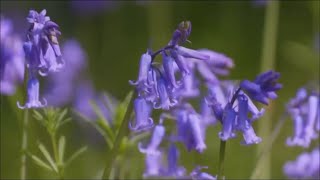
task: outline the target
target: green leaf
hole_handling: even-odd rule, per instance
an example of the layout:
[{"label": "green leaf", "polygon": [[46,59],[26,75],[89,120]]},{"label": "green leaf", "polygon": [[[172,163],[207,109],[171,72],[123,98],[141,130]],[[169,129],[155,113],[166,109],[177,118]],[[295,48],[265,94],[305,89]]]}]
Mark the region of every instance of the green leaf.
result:
[{"label": "green leaf", "polygon": [[38,157],[34,155],[30,155],[32,159],[35,163],[36,164],[45,169],[50,171],[54,171],[53,170],[50,166],[51,165],[49,165],[42,160]]},{"label": "green leaf", "polygon": [[118,106],[116,110],[114,121],[116,129],[118,130],[123,119],[125,115],[127,109],[129,105],[131,98],[133,94],[133,91],[132,91],[130,92],[129,92],[125,98]]},{"label": "green leaf", "polygon": [[112,142],[114,141],[115,137],[115,135],[113,131],[110,126],[109,127],[105,120],[101,119],[98,119],[96,122],[96,123],[106,134],[107,135],[109,136]]},{"label": "green leaf", "polygon": [[36,110],[34,110],[33,113],[33,117],[38,120],[42,120],[43,118],[44,117],[40,114],[42,113],[40,113]]},{"label": "green leaf", "polygon": [[71,155],[71,156],[66,162],[65,166],[67,166],[74,160],[87,150],[87,146],[85,146],[81,148]]},{"label": "green leaf", "polygon": [[59,140],[58,148],[59,158],[59,162],[62,163],[63,163],[65,148],[66,140],[65,142],[65,137],[63,136],[61,136]]},{"label": "green leaf", "polygon": [[59,125],[61,122],[64,118],[68,111],[69,110],[65,109],[60,113],[59,114],[59,115],[57,119],[56,120]]},{"label": "green leaf", "polygon": [[56,165],[54,161],[53,160],[53,159],[50,154],[47,150],[44,145],[40,143],[38,147],[43,154],[44,156],[50,164],[54,171],[57,172],[58,172],[57,166]]}]

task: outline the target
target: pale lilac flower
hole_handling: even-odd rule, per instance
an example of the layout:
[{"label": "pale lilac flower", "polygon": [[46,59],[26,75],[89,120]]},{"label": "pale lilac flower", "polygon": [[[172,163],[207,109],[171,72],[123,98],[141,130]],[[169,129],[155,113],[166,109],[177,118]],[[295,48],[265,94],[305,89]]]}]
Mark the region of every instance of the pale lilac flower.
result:
[{"label": "pale lilac flower", "polygon": [[161,153],[151,154],[147,153],[145,156],[145,170],[143,174],[143,177],[146,178],[146,177],[159,176],[163,175],[164,169],[162,159],[163,154]]},{"label": "pale lilac flower", "polygon": [[225,141],[231,138],[233,138],[237,135],[235,135],[233,126],[234,126],[236,116],[236,112],[230,103],[229,103],[225,106],[222,118],[222,130],[223,131],[219,132],[219,136],[221,140]]},{"label": "pale lilac flower", "polygon": [[246,92],[249,97],[254,100],[267,105],[269,101],[269,99],[273,99],[277,98],[277,96],[275,92],[276,91],[282,88],[282,84],[276,82],[280,76],[280,73],[271,70],[258,75],[256,78],[253,82],[246,80],[241,81],[240,86],[242,90]]},{"label": "pale lilac flower", "polygon": [[156,125],[153,131],[153,133],[150,141],[147,147],[146,148],[142,147],[142,145],[143,144],[139,143],[139,151],[143,153],[152,154],[157,154],[161,152],[158,149],[160,144],[161,144],[163,137],[164,139],[165,133],[165,127],[161,124],[158,125]]},{"label": "pale lilac flower", "polygon": [[162,108],[160,109],[168,110],[171,108],[169,107],[175,106],[178,102],[175,98],[171,96],[170,88],[169,90],[167,79],[166,81],[165,77],[162,76],[158,78],[157,87],[159,88],[157,88],[159,96],[159,101],[155,103],[154,104],[154,108],[157,109]]},{"label": "pale lilac flower", "polygon": [[179,151],[175,145],[173,144],[175,143],[170,143],[170,145],[168,149],[167,158],[167,163],[168,163],[166,175],[170,176],[179,177],[183,176],[185,173],[185,168],[181,166],[178,166],[179,155]]},{"label": "pale lilac flower", "polygon": [[318,147],[313,150],[313,151],[309,153],[305,152],[299,155],[295,161],[290,161],[285,164],[283,168],[284,173],[288,178],[293,179],[319,179],[320,177],[320,158],[319,147]]},{"label": "pale lilac flower", "polygon": [[19,37],[12,32],[13,27],[12,26],[12,22],[8,19],[1,16],[1,20],[0,21],[1,25],[0,54],[1,52],[0,59],[0,93],[4,95],[13,95],[16,89],[16,85],[23,83],[24,73],[24,55],[22,46],[22,42]]},{"label": "pale lilac flower", "polygon": [[154,126],[153,121],[153,120],[151,117],[152,108],[150,103],[145,100],[145,99],[141,97],[137,97],[134,101],[135,122],[135,123],[134,127],[130,122],[129,126],[132,131],[141,131],[149,129],[153,127]]},{"label": "pale lilac flower", "polygon": [[172,57],[167,55],[165,52],[162,52],[163,62],[164,71],[166,75],[167,79],[168,77],[168,83],[172,86],[174,87],[172,88],[178,88],[179,86],[177,82],[176,83],[174,68],[174,61]]}]

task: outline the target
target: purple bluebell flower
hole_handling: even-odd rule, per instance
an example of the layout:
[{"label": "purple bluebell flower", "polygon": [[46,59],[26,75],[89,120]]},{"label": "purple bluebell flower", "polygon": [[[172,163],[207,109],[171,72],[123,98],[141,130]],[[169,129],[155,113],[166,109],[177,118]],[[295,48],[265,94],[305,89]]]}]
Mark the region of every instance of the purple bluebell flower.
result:
[{"label": "purple bluebell flower", "polygon": [[90,102],[95,100],[95,92],[92,83],[88,80],[82,80],[77,86],[75,93],[75,99],[74,97],[73,107],[76,111],[80,113],[85,117],[89,119],[96,119],[97,117],[93,110],[91,104],[90,106]]},{"label": "purple bluebell flower", "polygon": [[288,138],[286,142],[288,146],[296,146],[296,145],[304,147],[308,147],[313,139],[317,139],[319,135],[319,132],[316,132],[317,128],[318,115],[319,111],[319,96],[312,94],[310,96],[305,88],[300,88],[297,92],[296,97],[290,100],[287,106],[287,111],[291,116],[294,123],[294,135]]},{"label": "purple bluebell flower", "polygon": [[157,87],[158,87],[159,101],[155,103],[154,104],[154,108],[157,109],[161,108],[165,110],[169,110],[171,108],[169,107],[175,106],[178,102],[175,98],[171,96],[170,90],[168,86],[168,83],[165,77],[163,76],[162,76],[158,78]]},{"label": "purple bluebell flower", "polygon": [[177,46],[179,45],[175,46],[174,51],[178,52],[176,53],[186,58],[192,58],[202,60],[209,60],[210,58],[210,56],[206,54],[199,51],[183,47],[184,46]]},{"label": "purple bluebell flower", "polygon": [[183,77],[191,72],[190,71],[190,70],[188,66],[187,59],[182,56],[183,55],[178,54],[178,52],[174,50],[171,50],[170,53],[173,58],[179,69],[182,74]]},{"label": "purple bluebell flower", "polygon": [[199,96],[200,95],[199,84],[199,83],[194,74],[194,70],[190,70],[190,73],[184,76],[182,80],[182,86],[178,89],[177,93],[177,97],[178,96],[185,98],[194,98]]},{"label": "purple bluebell flower", "polygon": [[30,68],[36,68],[39,70],[39,74],[43,76],[47,75],[50,72],[56,72],[60,70],[64,65],[64,61],[61,54],[58,40],[58,36],[62,33],[58,30],[59,26],[51,20],[46,14],[46,10],[43,10],[39,13],[33,10],[30,10],[28,15],[27,20],[31,25],[29,31],[27,35],[27,43],[33,44],[28,46],[31,50],[30,56],[27,59],[27,66]]},{"label": "purple bluebell flower", "polygon": [[277,96],[275,92],[276,91],[282,88],[282,85],[279,83],[277,83],[278,78],[280,77],[280,73],[271,70],[257,76],[255,80],[253,82],[246,80],[241,81],[240,85],[241,89],[245,91],[249,96],[251,98],[259,102],[267,105],[269,100],[267,99],[275,99]]},{"label": "purple bluebell flower", "polygon": [[145,170],[143,176],[144,178],[149,177],[155,176],[159,176],[163,175],[164,171],[164,166],[162,161],[163,155],[162,153],[151,154],[147,153],[145,156]]},{"label": "purple bluebell flower", "polygon": [[1,55],[0,56],[0,93],[4,95],[13,95],[16,89],[16,85],[23,83],[24,73],[24,55],[22,46],[22,42],[18,36],[13,33],[12,30],[13,29],[11,21],[1,16],[0,24],[1,28],[0,51]]},{"label": "purple bluebell flower", "polygon": [[158,148],[161,143],[163,138],[164,138],[165,134],[165,127],[161,124],[158,125],[156,125],[153,131],[153,133],[150,141],[147,147],[146,148],[142,147],[142,145],[143,144],[139,143],[139,151],[143,153],[152,154],[156,154],[161,152],[158,149]]},{"label": "purple bluebell flower", "polygon": [[205,97],[204,99],[201,100],[200,109],[201,107],[200,111],[201,117],[202,118],[205,125],[215,125],[217,123],[217,119],[214,114],[213,110],[208,104],[206,101]]},{"label": "purple bluebell flower", "polygon": [[236,115],[237,114],[230,103],[229,103],[225,106],[222,118],[222,123],[223,129],[220,133],[219,131],[219,136],[221,140],[225,141],[236,136],[234,132],[234,126]]},{"label": "purple bluebell flower", "polygon": [[75,40],[67,40],[63,45],[62,51],[64,55],[64,59],[66,60],[65,68],[58,73],[50,74],[48,79],[44,97],[47,99],[49,105],[58,106],[62,106],[66,105],[71,102],[74,97],[74,93],[73,93],[77,86],[77,82],[82,78],[78,75],[83,73],[86,67],[86,60],[87,56],[79,43]]},{"label": "purple bluebell flower", "polygon": [[129,126],[132,131],[141,131],[152,128],[154,126],[153,119],[149,116],[151,116],[152,109],[151,104],[147,102],[144,98],[139,96],[134,101],[135,122],[135,123],[134,127],[130,122]]},{"label": "purple bluebell flower", "polygon": [[304,152],[298,156],[296,160],[287,162],[283,167],[283,171],[286,176],[290,179],[319,179],[320,177],[320,158],[319,147],[317,147],[311,152],[310,153]]},{"label": "purple bluebell flower", "polygon": [[173,144],[175,143],[170,143],[170,145],[168,149],[167,158],[167,163],[168,163],[166,175],[171,176],[173,176],[180,177],[184,175],[186,170],[185,169],[184,167],[178,166],[179,152],[179,151],[175,145]]},{"label": "purple bluebell flower", "polygon": [[47,102],[44,98],[43,100],[43,104],[39,99],[39,81],[36,76],[29,75],[31,76],[28,81],[27,84],[27,100],[24,106],[21,106],[19,102],[17,102],[17,105],[20,109],[39,108],[45,107],[47,104]]},{"label": "purple bluebell flower", "polygon": [[150,88],[150,84],[148,84],[148,75],[151,65],[152,60],[151,56],[147,53],[146,53],[142,55],[140,61],[140,66],[138,80],[135,82],[130,80],[129,83],[132,85],[136,86],[137,90],[138,88],[139,94],[141,90],[141,92],[145,92]]},{"label": "purple bluebell flower", "polygon": [[162,52],[163,61],[163,65],[164,71],[166,75],[166,76],[168,79],[169,84],[175,88],[178,88],[179,86],[177,82],[176,81],[174,69],[174,61],[172,57],[167,55],[165,52]]},{"label": "purple bluebell flower", "polygon": [[216,180],[217,178],[217,176],[213,176],[205,172],[201,172],[200,170],[202,169],[206,169],[209,167],[203,166],[199,166],[195,168],[190,174],[191,178],[195,180]]},{"label": "purple bluebell flower", "polygon": [[206,149],[206,145],[204,141],[204,137],[205,138],[203,135],[205,134],[201,131],[205,131],[201,128],[201,121],[200,116],[194,113],[190,113],[192,114],[189,114],[189,122],[192,132],[193,137],[195,142],[195,150],[196,150],[200,153],[201,153]]},{"label": "purple bluebell flower", "polygon": [[216,94],[213,92],[209,92],[208,96],[205,99],[206,103],[211,107],[212,107],[212,109],[216,118],[220,121],[222,120],[223,116],[223,110],[224,112],[222,105],[217,101]]}]

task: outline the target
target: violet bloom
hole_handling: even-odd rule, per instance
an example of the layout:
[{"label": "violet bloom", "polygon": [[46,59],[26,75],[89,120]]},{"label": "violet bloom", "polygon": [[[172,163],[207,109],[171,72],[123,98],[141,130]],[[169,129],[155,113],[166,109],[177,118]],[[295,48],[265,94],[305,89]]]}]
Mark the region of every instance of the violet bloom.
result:
[{"label": "violet bloom", "polygon": [[241,81],[240,85],[241,89],[245,91],[249,96],[252,99],[264,104],[268,105],[268,103],[269,99],[273,99],[277,98],[277,94],[274,92],[282,88],[282,84],[278,83],[277,81],[280,76],[280,73],[271,70],[257,76],[255,80],[253,82],[246,80]]},{"label": "violet bloom", "polygon": [[143,174],[143,178],[155,176],[160,176],[162,175],[164,171],[162,159],[162,153],[150,154],[147,153],[145,156],[145,170]]},{"label": "violet bloom", "polygon": [[200,170],[202,169],[206,169],[209,167],[203,166],[199,166],[195,168],[190,174],[191,178],[195,180],[216,180],[217,178],[217,176],[213,176],[205,172],[201,172]]},{"label": "violet bloom", "polygon": [[313,94],[309,95],[306,89],[302,88],[298,90],[295,98],[291,99],[287,106],[287,111],[290,114],[294,124],[294,136],[287,138],[287,146],[294,146],[296,145],[304,147],[308,147],[313,139],[317,139],[320,134],[316,132],[317,128],[317,122],[319,118],[318,116],[320,107],[319,104],[319,96]]},{"label": "violet bloom", "polygon": [[165,127],[161,124],[157,125],[156,125],[153,131],[153,133],[150,141],[147,147],[146,148],[142,147],[142,145],[143,144],[139,143],[139,151],[143,153],[152,154],[157,154],[161,152],[158,149],[158,148],[161,143],[161,142],[165,135]]},{"label": "violet bloom", "polygon": [[220,133],[219,131],[219,136],[222,141],[225,141],[236,136],[234,132],[233,133],[234,129],[233,130],[234,125],[236,116],[236,112],[235,111],[230,103],[229,103],[225,106],[222,118],[222,123],[223,129]]},{"label": "violet bloom", "polygon": [[319,147],[317,147],[311,152],[310,153],[304,152],[298,156],[296,160],[287,162],[283,167],[283,171],[286,176],[290,179],[319,179],[320,177],[320,158]]},{"label": "violet bloom", "polygon": [[166,75],[166,76],[168,79],[168,83],[174,88],[178,88],[179,86],[177,82],[176,83],[174,68],[174,61],[172,57],[167,55],[165,52],[162,52],[163,61],[163,65],[164,71]]},{"label": "violet bloom", "polygon": [[140,66],[138,80],[135,82],[130,80],[129,83],[132,85],[136,86],[136,87],[140,93],[141,90],[142,92],[147,91],[147,89],[151,86],[148,83],[148,73],[150,69],[152,60],[150,55],[147,53],[146,53],[142,55],[140,59]]},{"label": "violet bloom", "polygon": [[179,96],[185,98],[194,98],[199,96],[200,94],[199,85],[199,81],[196,79],[194,71],[192,67],[195,65],[190,65],[188,66],[190,69],[190,73],[184,76],[182,80],[182,86],[178,89],[177,94]]},{"label": "violet bloom", "polygon": [[166,175],[171,176],[179,177],[184,176],[186,169],[178,165],[179,153],[179,151],[176,146],[172,143],[171,143],[168,149],[167,158],[167,163],[168,163]]},{"label": "violet bloom", "polygon": [[171,96],[171,93],[169,89],[167,79],[166,81],[165,77],[162,76],[158,78],[158,82],[157,83],[159,98],[159,102],[154,103],[154,108],[157,109],[161,108],[165,110],[169,110],[171,108],[169,107],[175,106],[178,102],[175,98]]},{"label": "violet bloom", "polygon": [[43,104],[39,99],[39,82],[35,75],[33,75],[31,74],[29,79],[27,83],[27,100],[24,106],[21,106],[19,102],[17,102],[17,106],[21,109],[38,108],[46,107],[47,103],[45,99],[43,99]]},{"label": "violet bloom", "polygon": [[16,35],[12,33],[12,25],[11,21],[1,16],[1,20],[0,21],[1,25],[0,54],[1,52],[0,59],[0,93],[4,95],[13,95],[15,92],[17,84],[21,84],[23,82],[24,74],[24,55],[22,45],[22,41]]},{"label": "violet bloom", "polygon": [[58,41],[58,36],[62,33],[58,29],[58,25],[52,21],[50,19],[46,14],[46,10],[43,10],[39,13],[33,10],[30,10],[27,19],[31,25],[27,35],[27,43],[31,43],[31,51],[32,56],[29,58],[27,58],[27,68],[35,68],[39,70],[39,74],[43,76],[47,75],[50,72],[56,72],[60,70],[64,65],[64,60],[63,60]]},{"label": "violet bloom", "polygon": [[145,99],[140,96],[134,100],[135,124],[134,127],[130,122],[129,126],[132,131],[141,131],[149,129],[153,127],[154,126],[153,121],[154,120],[150,117],[151,115],[152,109],[151,104],[146,101]]}]

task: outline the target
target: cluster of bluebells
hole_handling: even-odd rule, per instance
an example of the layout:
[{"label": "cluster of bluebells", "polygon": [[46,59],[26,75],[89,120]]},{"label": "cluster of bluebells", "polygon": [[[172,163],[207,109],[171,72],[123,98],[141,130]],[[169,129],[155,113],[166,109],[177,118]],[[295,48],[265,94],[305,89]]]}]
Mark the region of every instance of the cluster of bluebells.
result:
[{"label": "cluster of bluebells", "polygon": [[23,51],[22,42],[18,35],[13,32],[13,25],[11,21],[1,15],[0,24],[1,29],[0,33],[1,37],[0,38],[0,54],[1,52],[0,61],[0,93],[4,95],[14,95],[17,85],[23,83],[24,73],[24,55]]},{"label": "cluster of bluebells", "polygon": [[[150,49],[141,56],[139,74],[136,81],[128,81],[131,85],[135,86],[137,96],[134,102],[135,121],[129,124],[130,129],[135,132],[145,131],[150,129],[154,132],[148,145],[139,144],[139,150],[146,155],[146,170],[143,176],[163,176],[186,177],[197,179],[215,179],[217,178],[199,170],[204,167],[198,166],[187,176],[184,167],[178,166],[178,151],[175,146],[175,143],[183,143],[188,151],[195,150],[200,153],[206,150],[205,136],[206,128],[210,125],[215,125],[219,120],[222,125],[222,130],[219,134],[220,139],[224,141],[234,137],[236,131],[242,131],[244,139],[243,145],[256,144],[260,142],[261,138],[257,137],[251,123],[263,115],[264,109],[259,110],[254,104],[252,100],[265,104],[269,104],[269,99],[273,99],[277,98],[276,91],[282,88],[281,84],[276,82],[281,75],[273,71],[269,71],[257,76],[254,81],[245,80],[240,82],[240,87],[236,89],[236,85],[231,81],[220,81],[216,75],[228,75],[230,70],[234,65],[232,59],[220,53],[205,49],[195,50],[180,46],[187,41],[191,31],[191,23],[188,21],[183,21],[174,32],[172,38],[166,46],[155,52]],[[170,133],[166,132],[163,123],[164,119],[172,119],[175,123],[176,128]],[[159,109],[163,110],[158,124],[155,123],[152,117],[152,110]],[[195,110],[189,101],[192,99],[201,99],[199,113]],[[169,140],[170,145],[167,151],[163,150],[161,144],[163,139]],[[202,97],[200,91],[202,83],[208,90],[208,94]],[[162,55],[162,63],[158,63],[154,62],[157,55]],[[167,156],[166,166],[163,160],[163,155]]]},{"label": "cluster of bluebells", "polygon": [[[319,138],[320,126],[320,93],[314,90],[310,91],[309,92],[307,88],[303,87],[297,90],[296,96],[289,101],[286,106],[286,112],[290,115],[293,122],[294,131],[292,136],[287,138],[286,144],[291,147],[294,146],[299,146],[305,148],[309,148],[313,140],[317,140]],[[309,153],[305,152],[299,155],[295,161],[290,161],[286,163],[283,167],[283,171],[286,176],[291,179],[320,178],[320,165],[319,144],[313,151]]]},{"label": "cluster of bluebells", "polygon": [[43,76],[47,76],[51,72],[58,72],[64,65],[64,60],[63,60],[58,41],[58,36],[61,35],[60,31],[58,30],[59,26],[57,24],[50,20],[50,17],[46,16],[46,10],[43,10],[39,13],[33,10],[30,10],[28,15],[27,20],[30,24],[26,37],[26,41],[23,43],[23,47],[25,55],[25,62],[27,69],[28,73],[27,88],[27,100],[25,105],[21,106],[19,102],[17,102],[18,107],[22,109],[27,108],[38,108],[46,106],[47,102],[44,98],[42,103],[39,98],[39,82],[38,75]]}]

